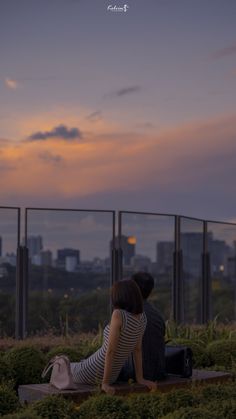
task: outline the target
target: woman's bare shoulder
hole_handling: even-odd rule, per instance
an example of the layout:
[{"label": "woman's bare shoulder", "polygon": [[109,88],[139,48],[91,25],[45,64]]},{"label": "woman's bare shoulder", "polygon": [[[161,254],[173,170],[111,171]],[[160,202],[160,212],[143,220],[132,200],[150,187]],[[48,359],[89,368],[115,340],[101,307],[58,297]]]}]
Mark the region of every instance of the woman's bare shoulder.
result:
[{"label": "woman's bare shoulder", "polygon": [[121,325],[122,323],[122,315],[120,310],[118,309],[114,309],[113,314],[112,312],[111,323],[115,324],[114,323],[118,325]]}]

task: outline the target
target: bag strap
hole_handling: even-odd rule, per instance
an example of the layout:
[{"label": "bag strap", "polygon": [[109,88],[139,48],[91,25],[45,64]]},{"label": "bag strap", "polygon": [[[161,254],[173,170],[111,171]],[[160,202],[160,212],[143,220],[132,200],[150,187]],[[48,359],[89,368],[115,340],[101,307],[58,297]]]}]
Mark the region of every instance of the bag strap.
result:
[{"label": "bag strap", "polygon": [[65,362],[68,369],[69,371],[70,367],[69,369],[70,362],[68,357],[66,356],[68,355],[58,355],[56,356],[50,360],[44,369],[41,375],[42,378],[46,378],[45,377],[50,370],[51,369],[52,369],[55,364],[59,364],[60,367],[60,359],[63,359],[64,363]]},{"label": "bag strap", "polygon": [[41,375],[42,378],[46,378],[45,377],[52,367],[53,367],[54,363],[53,364],[50,360],[49,362],[44,369]]}]

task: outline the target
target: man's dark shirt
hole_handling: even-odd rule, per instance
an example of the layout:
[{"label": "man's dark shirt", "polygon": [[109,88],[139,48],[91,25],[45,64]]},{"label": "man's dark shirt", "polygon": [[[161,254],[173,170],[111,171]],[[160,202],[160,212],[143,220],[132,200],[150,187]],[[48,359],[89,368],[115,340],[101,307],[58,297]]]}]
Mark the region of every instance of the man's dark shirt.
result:
[{"label": "man's dark shirt", "polygon": [[143,366],[143,374],[144,378],[154,381],[161,378],[164,378],[165,374],[165,324],[163,319],[161,315],[157,309],[152,306],[148,301],[144,301],[144,311],[146,315],[147,319],[147,325],[144,333],[142,346]]},{"label": "man's dark shirt", "polygon": [[[142,351],[143,373],[144,378],[153,381],[160,379],[165,378],[165,324],[163,319],[159,311],[146,301],[144,301],[144,311],[146,315],[147,319],[147,323],[143,338],[142,347]],[[133,361],[131,357],[129,359],[123,368],[117,381],[126,381],[130,378],[135,379],[135,375]]]}]

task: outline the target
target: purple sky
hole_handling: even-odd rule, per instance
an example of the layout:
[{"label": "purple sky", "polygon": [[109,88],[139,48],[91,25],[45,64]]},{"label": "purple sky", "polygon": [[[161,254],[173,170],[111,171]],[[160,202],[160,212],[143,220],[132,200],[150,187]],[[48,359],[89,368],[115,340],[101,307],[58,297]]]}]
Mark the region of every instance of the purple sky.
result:
[{"label": "purple sky", "polygon": [[[236,154],[236,2],[217,0],[131,0],[125,1],[79,0],[0,0],[0,171],[1,205],[139,210],[182,214],[211,219],[236,220],[236,196],[235,192]],[[129,5],[127,12],[112,12],[106,9],[110,5],[124,6]]]}]

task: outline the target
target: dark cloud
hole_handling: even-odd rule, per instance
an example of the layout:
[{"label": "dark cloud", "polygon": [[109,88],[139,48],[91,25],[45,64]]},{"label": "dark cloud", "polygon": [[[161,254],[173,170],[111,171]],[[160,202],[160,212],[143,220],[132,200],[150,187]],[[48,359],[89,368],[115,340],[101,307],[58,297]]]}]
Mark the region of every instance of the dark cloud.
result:
[{"label": "dark cloud", "polygon": [[130,94],[139,92],[141,89],[141,87],[137,85],[133,86],[131,86],[117,90],[118,91],[114,92],[114,95],[118,97],[124,96]]},{"label": "dark cloud", "polygon": [[49,131],[39,131],[30,135],[28,138],[28,141],[42,141],[47,140],[53,138],[60,138],[64,140],[72,140],[81,139],[82,135],[81,131],[77,128],[68,128],[64,125],[62,124]]},{"label": "dark cloud", "polygon": [[234,55],[236,55],[236,44],[232,44],[231,46],[225,47],[221,49],[215,51],[211,56],[212,59],[218,59],[229,56]]},{"label": "dark cloud", "polygon": [[60,155],[55,155],[47,151],[46,151],[39,154],[39,158],[47,163],[51,163],[56,164],[60,163],[64,160],[63,159]]},{"label": "dark cloud", "polygon": [[141,88],[141,86],[135,85],[134,86],[130,86],[119,89],[109,94],[107,94],[103,97],[106,98],[116,98],[121,97],[135,93],[136,93],[140,92]]},{"label": "dark cloud", "polygon": [[94,122],[96,122],[102,119],[102,113],[99,109],[98,111],[96,111],[90,114],[86,117],[89,121]]}]

